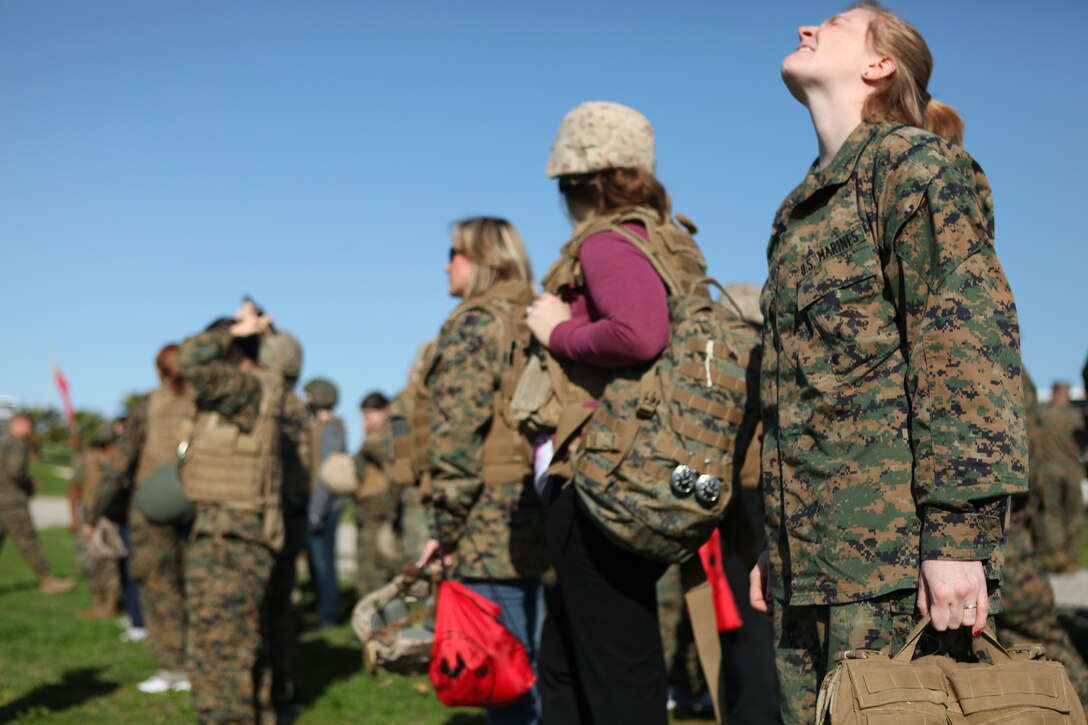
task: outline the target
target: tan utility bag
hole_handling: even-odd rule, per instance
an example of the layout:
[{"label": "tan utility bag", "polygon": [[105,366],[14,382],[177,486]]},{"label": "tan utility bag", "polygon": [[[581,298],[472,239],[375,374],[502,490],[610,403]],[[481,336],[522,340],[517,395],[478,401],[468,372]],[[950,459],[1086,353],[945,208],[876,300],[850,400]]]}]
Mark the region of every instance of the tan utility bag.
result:
[{"label": "tan utility bag", "polygon": [[988,628],[973,643],[978,662],[958,662],[942,654],[913,658],[918,642],[931,619],[927,616],[914,629],[901,651],[893,656],[883,650],[848,650],[840,656],[837,666],[824,678],[817,701],[817,724],[849,725],[922,724],[1030,723],[1040,725],[1067,723],[1085,725],[1085,714],[1062,664],[1045,658],[1045,649],[1039,645],[1021,645],[1007,650]]}]

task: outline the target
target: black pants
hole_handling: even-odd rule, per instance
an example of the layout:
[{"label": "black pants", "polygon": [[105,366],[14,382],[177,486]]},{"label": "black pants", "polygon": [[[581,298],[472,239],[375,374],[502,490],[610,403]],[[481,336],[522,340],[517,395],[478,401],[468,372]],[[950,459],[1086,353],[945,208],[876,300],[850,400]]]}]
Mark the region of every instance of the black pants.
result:
[{"label": "black pants", "polygon": [[631,553],[610,542],[581,508],[573,485],[561,490],[561,481],[553,479],[544,490],[548,550],[557,574],[557,585],[549,592],[539,665],[543,718],[545,725],[612,725],[664,725],[667,721],[666,672],[657,616],[656,585],[666,566]]},{"label": "black pants", "polygon": [[[749,598],[749,568],[728,551],[723,551],[723,568],[743,622],[742,627],[722,634],[722,705],[724,720],[731,725],[774,725],[781,722],[779,707],[779,693],[775,660],[774,627],[770,618],[752,609]],[[764,520],[759,490],[744,490],[739,492],[742,499],[734,503],[746,506],[753,530],[759,538],[763,540]],[[759,548],[765,549],[765,540]]]}]

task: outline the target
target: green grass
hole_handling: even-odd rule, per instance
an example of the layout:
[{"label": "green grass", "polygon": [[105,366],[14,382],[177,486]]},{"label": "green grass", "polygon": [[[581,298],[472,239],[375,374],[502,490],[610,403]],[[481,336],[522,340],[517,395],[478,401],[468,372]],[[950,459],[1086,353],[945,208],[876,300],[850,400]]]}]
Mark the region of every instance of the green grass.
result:
[{"label": "green grass", "polygon": [[[134,685],[156,671],[146,644],[120,642],[117,623],[73,619],[73,611],[90,605],[90,596],[85,583],[69,594],[45,598],[38,593],[34,575],[10,543],[0,550],[0,690],[0,722],[55,723],[191,723],[193,719],[190,697],[184,693],[144,695]],[[406,677],[381,672],[376,679],[361,673],[360,647],[348,625],[317,632],[306,632],[300,637],[296,673],[297,697],[305,709],[298,721],[301,725],[344,722],[483,725],[482,710],[449,710],[433,697],[426,677]],[[72,554],[72,535],[62,528],[40,532],[46,555],[55,573],[69,576],[77,573]],[[307,622],[312,606],[307,599],[297,612]]]},{"label": "green grass", "polygon": [[47,496],[60,496],[67,497],[70,483],[70,467],[66,465],[60,465],[39,461],[35,461],[30,464],[29,469],[30,476],[39,482],[36,495]]}]

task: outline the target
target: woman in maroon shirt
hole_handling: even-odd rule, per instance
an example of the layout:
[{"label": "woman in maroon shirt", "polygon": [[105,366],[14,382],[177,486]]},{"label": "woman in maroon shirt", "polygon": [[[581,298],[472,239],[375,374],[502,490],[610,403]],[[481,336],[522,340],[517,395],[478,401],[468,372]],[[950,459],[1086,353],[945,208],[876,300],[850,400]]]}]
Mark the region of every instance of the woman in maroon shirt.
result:
[{"label": "woman in maroon shirt", "polygon": [[631,552],[610,541],[583,510],[571,482],[565,447],[588,417],[605,382],[620,369],[637,368],[656,359],[668,342],[669,322],[666,287],[647,258],[613,226],[622,226],[650,240],[648,225],[667,223],[669,201],[664,189],[654,176],[653,131],[648,121],[638,112],[619,104],[595,102],[578,106],[564,118],[548,163],[548,176],[556,178],[576,230],[563,255],[542,282],[546,291],[529,307],[527,320],[535,338],[550,352],[549,364],[563,368],[572,392],[564,397],[555,435],[539,441],[538,467],[550,463],[543,487],[549,553],[559,579],[549,596],[540,660],[540,683],[544,723],[667,723],[666,674],[657,618],[656,583],[666,566]]}]

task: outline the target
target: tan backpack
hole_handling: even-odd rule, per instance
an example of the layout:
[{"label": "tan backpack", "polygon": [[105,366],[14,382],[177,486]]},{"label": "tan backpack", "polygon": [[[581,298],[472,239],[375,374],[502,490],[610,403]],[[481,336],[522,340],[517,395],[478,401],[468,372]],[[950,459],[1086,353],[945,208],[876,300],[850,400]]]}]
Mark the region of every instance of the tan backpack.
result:
[{"label": "tan backpack", "polygon": [[[746,454],[758,423],[759,332],[711,298],[709,286],[718,284],[707,278],[705,261],[692,235],[697,230],[684,216],[663,225],[652,211],[639,209],[580,228],[564,250],[568,265],[576,264],[580,246],[589,236],[605,229],[620,233],[647,257],[668,290],[670,332],[667,347],[652,364],[613,372],[578,436],[568,438],[573,479],[584,508],[613,541],[637,553],[663,562],[676,563],[689,559],[722,519],[734,487],[736,470]],[[636,220],[649,231],[649,241],[621,225]]]}]

